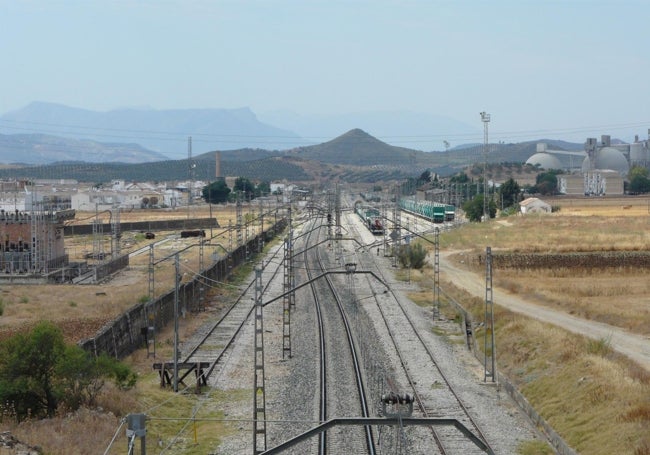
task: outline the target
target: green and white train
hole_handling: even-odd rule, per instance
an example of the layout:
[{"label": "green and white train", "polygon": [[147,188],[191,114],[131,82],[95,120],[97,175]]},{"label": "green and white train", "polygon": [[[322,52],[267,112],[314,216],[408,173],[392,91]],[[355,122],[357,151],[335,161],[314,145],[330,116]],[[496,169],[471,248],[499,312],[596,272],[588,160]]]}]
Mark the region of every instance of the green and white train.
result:
[{"label": "green and white train", "polygon": [[434,223],[442,223],[448,221],[453,221],[455,217],[455,207],[452,205],[428,201],[421,201],[411,198],[400,198],[400,208],[403,210],[428,220]]}]

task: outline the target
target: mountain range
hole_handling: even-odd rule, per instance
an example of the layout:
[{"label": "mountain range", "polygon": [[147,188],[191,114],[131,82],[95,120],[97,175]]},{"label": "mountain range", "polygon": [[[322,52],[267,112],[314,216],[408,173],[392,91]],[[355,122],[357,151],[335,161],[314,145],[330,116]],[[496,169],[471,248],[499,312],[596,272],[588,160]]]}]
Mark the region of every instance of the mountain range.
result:
[{"label": "mountain range", "polygon": [[[0,118],[0,126],[5,130],[53,135],[68,138],[89,140],[99,144],[116,143],[138,144],[143,148],[169,159],[187,158],[190,147],[195,155],[212,150],[228,150],[251,147],[275,150],[288,147],[278,147],[287,141],[289,146],[306,143],[295,133],[260,122],[249,108],[233,109],[187,109],[165,110],[143,109],[122,109],[100,112],[70,107],[54,103],[34,102],[21,109],[3,114]],[[102,158],[107,161],[118,161],[107,155]],[[143,157],[146,162],[150,157]]]},{"label": "mountain range", "polygon": [[[63,139],[57,140],[57,147],[52,147],[52,136],[93,142],[80,143],[70,142],[68,149],[88,161],[114,161],[133,162],[133,147],[124,151],[117,150],[115,144],[139,144],[142,161],[153,161],[163,156],[169,159],[187,158],[190,149],[196,155],[213,150],[235,150],[245,148],[256,148],[268,150],[288,150],[299,147],[323,143],[353,128],[359,128],[386,143],[411,149],[427,151],[444,150],[443,139],[480,137],[480,132],[475,128],[447,117],[403,111],[364,112],[335,115],[301,115],[288,111],[269,111],[258,115],[248,108],[232,109],[193,109],[159,110],[144,108],[120,109],[102,112],[76,108],[53,103],[33,102],[26,107],[0,115],[0,161],[11,162],[16,158],[6,159],[6,152],[21,142],[23,151],[32,153],[21,153],[21,162],[42,163],[47,161],[47,156],[36,152],[51,151],[50,162],[71,159],[63,152]],[[92,151],[84,152],[85,146],[91,146]]]},{"label": "mountain range", "polygon": [[[370,182],[401,179],[420,174],[425,168],[444,176],[450,175],[469,165],[481,165],[486,160],[492,163],[508,162],[521,163],[536,152],[536,142],[546,142],[551,150],[582,150],[582,145],[560,141],[544,140],[507,144],[490,144],[487,158],[481,143],[461,144],[440,152],[426,152],[412,148],[392,145],[358,127],[325,139],[314,136],[303,138],[288,130],[263,124],[250,109],[236,109],[159,111],[143,109],[128,109],[99,113],[46,103],[33,103],[25,108],[0,116],[0,128],[30,131],[19,134],[0,134],[0,163],[14,163],[0,172],[0,178],[44,178],[51,179],[72,178],[81,181],[102,182],[114,179],[141,181],[182,180],[193,178],[208,181],[215,178],[216,150],[220,151],[223,176],[244,176],[255,180],[334,181],[359,181]],[[213,142],[225,138],[253,145],[233,149],[212,147]],[[279,149],[263,142],[285,140],[291,147]],[[159,150],[176,150],[184,141],[185,151],[174,152],[173,159]],[[375,121],[389,121],[392,114],[382,113],[374,117]],[[193,131],[191,141],[179,131]],[[301,129],[308,128],[308,123],[296,123]],[[190,149],[192,153],[192,162],[188,161]],[[216,134],[212,128],[218,128],[220,133]],[[307,139],[316,143],[304,144]]]},{"label": "mountain range", "polygon": [[[241,176],[258,181],[275,181],[282,180],[329,185],[333,182],[377,182],[396,181],[419,175],[426,169],[443,176],[454,174],[472,165],[484,166],[483,146],[476,146],[443,152],[425,152],[389,145],[359,129],[353,129],[334,139],[320,144],[295,148],[287,151],[272,151],[249,148],[220,152],[221,176]],[[98,184],[117,179],[132,181],[180,181],[195,180],[210,181],[215,179],[217,155],[214,151],[183,159],[133,163],[68,161],[41,165],[13,165],[0,170],[0,178],[29,179],[75,179],[81,182],[92,182]],[[513,144],[491,144],[487,160],[491,163],[522,163],[536,151],[536,141]],[[561,149],[557,142],[548,141],[551,148]]]}]

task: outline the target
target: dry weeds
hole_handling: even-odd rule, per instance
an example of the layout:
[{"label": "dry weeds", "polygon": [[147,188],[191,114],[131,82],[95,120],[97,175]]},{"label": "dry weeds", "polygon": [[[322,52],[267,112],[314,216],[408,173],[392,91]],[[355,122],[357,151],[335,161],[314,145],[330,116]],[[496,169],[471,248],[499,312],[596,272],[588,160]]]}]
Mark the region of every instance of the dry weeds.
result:
[{"label": "dry weeds", "polygon": [[[600,207],[601,212],[607,211],[608,215],[575,216],[566,214],[564,210],[554,214],[527,216],[512,216],[505,219],[484,224],[473,223],[443,234],[440,239],[442,249],[463,250],[468,254],[484,253],[488,245],[494,252],[507,251],[522,253],[605,251],[650,251],[650,217],[647,213],[648,205],[639,206],[646,210],[645,216],[635,215],[633,210],[621,210],[620,205]],[[549,269],[493,271],[494,285],[515,294],[519,294],[536,303],[556,308],[576,316],[609,324],[640,334],[650,335],[650,271],[645,269],[607,268],[580,269],[568,265],[564,267]],[[581,209],[577,201],[572,201],[573,211]],[[583,210],[594,210],[590,205]]]},{"label": "dry weeds", "polygon": [[[588,346],[585,339],[498,309],[497,317],[498,368],[519,384],[528,398],[568,442],[583,453],[598,454],[613,453],[650,454],[650,402],[650,375],[635,364],[606,352],[606,340],[599,346]],[[648,249],[650,220],[642,216],[629,216],[619,219],[608,216],[572,216],[564,208],[559,214],[540,218],[510,217],[505,224],[471,225],[441,236],[443,247],[484,251],[485,246],[533,251],[566,251],[620,248],[625,249]],[[6,310],[0,319],[0,337],[48,317],[62,325],[70,340],[91,336],[103,322],[116,316],[147,294],[147,255],[133,257],[129,271],[102,285],[82,286],[3,286],[1,297]],[[135,409],[155,416],[189,415],[197,405],[195,396],[176,396],[172,402],[169,390],[161,390],[145,351],[137,351],[128,361],[141,374],[137,389],[127,395],[108,388],[100,398],[104,412],[83,410],[78,414],[15,426],[3,421],[3,426],[31,445],[40,445],[53,455],[74,453],[93,454],[103,451],[119,427],[121,417]],[[633,276],[635,284],[628,283],[629,271],[613,276],[610,285],[599,287],[605,276],[556,271],[554,276],[535,276],[540,284],[526,288],[533,277],[521,273],[502,284],[513,290],[539,294],[539,300],[593,317],[618,317],[620,323],[633,325],[625,307],[631,305],[630,315],[639,310],[640,326],[650,321],[646,303],[636,306],[632,299],[625,301],[620,294],[630,292],[640,299],[645,289],[637,281],[647,281],[645,272]],[[181,428],[181,423],[154,419],[149,425],[148,441],[157,451],[168,442],[168,435],[180,433],[186,442],[188,453],[206,453],[217,441],[208,435],[236,430],[214,420],[221,416],[213,407],[206,407],[198,430],[199,440],[196,445],[192,438],[192,428]],[[173,261],[166,261],[156,268],[156,296],[172,288]],[[170,358],[173,334],[168,330],[158,335],[157,353],[160,358]],[[457,290],[457,299],[475,308],[476,320],[482,320],[482,299],[469,298]],[[192,273],[198,264],[196,249],[182,258],[183,273]],[[235,216],[233,207],[221,214],[213,207],[214,213],[223,227]],[[70,244],[71,254],[91,249],[91,239],[80,239],[77,246]],[[190,333],[198,322],[193,318],[181,320],[181,333]],[[133,233],[134,249],[147,245]],[[575,288],[578,295],[571,299],[559,298]],[[417,280],[430,284],[430,270]],[[147,220],[170,213],[145,213]],[[122,453],[124,446],[119,444],[111,453]],[[122,221],[139,215],[122,213]],[[419,296],[425,305],[429,297],[426,292]],[[453,286],[445,284],[444,289],[448,293]],[[626,216],[637,212],[626,208]],[[612,304],[617,310],[605,311]],[[222,236],[220,240],[226,245],[228,239]]]},{"label": "dry weeds", "polygon": [[[512,380],[536,409],[571,446],[581,453],[598,454],[621,453],[639,455],[650,455],[650,374],[638,365],[612,351],[607,340],[591,340],[513,313],[495,306],[497,369]],[[625,210],[605,200],[598,203],[581,206],[577,200],[553,215],[527,217],[517,216],[485,224],[472,224],[440,236],[442,249],[463,249],[470,254],[484,253],[486,245],[498,250],[523,252],[625,251],[650,249],[650,219],[647,201],[637,201]],[[639,333],[650,334],[650,271],[626,269],[579,269],[568,267],[549,270],[493,270],[494,285],[543,305],[551,306],[583,318],[600,321]],[[484,302],[454,287],[452,283],[442,283],[446,292],[450,292],[472,312],[476,321],[483,321]],[[480,346],[483,340],[483,332],[479,329],[475,335]]]},{"label": "dry weeds", "polygon": [[[149,290],[148,277],[149,255],[148,251],[130,258],[130,267],[103,283],[90,285],[37,285],[3,284],[0,296],[4,311],[0,319],[0,340],[17,332],[27,330],[40,320],[50,320],[60,325],[68,342],[76,342],[92,336],[104,325],[135,305],[148,298]],[[214,245],[204,247],[204,265],[210,262],[213,254],[224,255],[224,248],[229,249],[230,235],[225,233],[229,222],[235,224],[235,208],[231,206],[212,206],[212,214],[222,227],[213,229]],[[197,243],[197,239],[177,239],[178,232],[156,232],[156,241],[170,237],[169,241],[154,247],[155,262],[173,254],[178,250]],[[168,292],[173,288],[175,271],[174,260],[171,258],[156,265],[154,269],[154,296],[159,296]],[[189,216],[186,211],[134,211],[120,213],[120,221],[142,221],[158,219],[177,219]],[[83,261],[85,253],[94,251],[92,236],[73,236],[65,239],[66,250],[72,261]],[[193,247],[180,254],[180,268],[185,280],[199,272],[199,247]],[[122,255],[146,247],[153,241],[145,239],[141,232],[123,232]],[[194,217],[210,217],[210,209],[206,206],[195,206],[190,213]],[[80,224],[92,222],[95,214],[78,212],[75,219]],[[104,251],[110,252],[110,242],[107,238],[104,243]],[[108,214],[104,213],[99,215],[103,222],[108,222]],[[258,210],[253,206],[250,210]]]},{"label": "dry weeds", "polygon": [[[570,445],[580,453],[599,454],[648,454],[650,425],[650,374],[632,362],[614,353],[609,346],[608,340],[590,340],[555,327],[510,312],[495,306],[495,326],[498,371],[514,382],[532,405]],[[475,321],[483,321],[484,303],[481,299],[469,297],[465,292],[456,288],[450,283],[444,283],[445,292],[450,292],[472,312]],[[483,331],[479,329],[474,333],[480,348],[483,340]]]}]

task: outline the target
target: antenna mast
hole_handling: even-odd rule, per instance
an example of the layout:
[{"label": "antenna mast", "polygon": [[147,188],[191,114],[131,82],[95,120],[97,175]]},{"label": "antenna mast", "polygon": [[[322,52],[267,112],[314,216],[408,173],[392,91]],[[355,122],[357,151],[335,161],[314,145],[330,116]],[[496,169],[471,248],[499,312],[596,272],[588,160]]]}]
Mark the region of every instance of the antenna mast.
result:
[{"label": "antenna mast", "polygon": [[188,185],[188,219],[190,216],[190,208],[193,202],[192,193],[194,185],[194,171],[195,165],[192,160],[192,138],[190,135],[188,138],[188,180],[189,178]]}]

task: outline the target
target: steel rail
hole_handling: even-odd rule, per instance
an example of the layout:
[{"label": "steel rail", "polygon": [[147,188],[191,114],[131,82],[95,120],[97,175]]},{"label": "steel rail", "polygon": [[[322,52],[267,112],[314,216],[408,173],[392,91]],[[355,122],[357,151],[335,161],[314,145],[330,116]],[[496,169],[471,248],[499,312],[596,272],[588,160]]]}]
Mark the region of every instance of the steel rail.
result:
[{"label": "steel rail", "polygon": [[[331,279],[328,275],[325,275],[326,282],[336,302],[342,322],[346,332],[347,344],[349,348],[355,374],[355,380],[360,402],[361,411],[364,418],[369,418],[369,406],[366,398],[366,394],[362,376],[360,362],[358,358],[354,341],[350,325],[341,300]],[[371,455],[375,455],[376,451],[375,443],[371,425],[365,425],[364,428],[367,452]],[[322,258],[317,250],[317,259],[320,267],[323,271],[325,269]]]},{"label": "steel rail", "polygon": [[[320,383],[319,412],[319,421],[324,423],[327,419],[327,372],[326,349],[324,325],[320,302],[313,278],[313,274],[310,268],[306,266],[306,270],[315,304],[315,309],[318,325],[318,332],[320,363],[320,368],[319,379]],[[318,451],[319,455],[327,455],[327,436],[326,432],[319,432]],[[305,243],[311,244],[310,240],[314,230],[310,230]],[[303,250],[304,261],[307,265],[307,254],[310,248]]]},{"label": "steel rail", "polygon": [[[422,346],[449,390],[468,419],[473,428],[488,448],[488,453],[494,453],[481,429],[469,412],[467,407],[453,387],[448,379],[436,361],[434,356],[430,349],[423,339],[422,336],[417,329],[413,321],[398,298],[393,290],[389,288],[390,293],[404,315],[417,338],[420,342]],[[378,274],[383,278],[385,278],[385,276],[381,269],[377,267]],[[384,323],[388,324],[386,318]],[[392,334],[390,338],[394,338]]]},{"label": "steel rail", "polygon": [[[253,279],[239,295],[226,311],[211,327],[208,331],[199,341],[193,349],[187,354],[184,362],[190,362],[191,358],[199,352],[208,339],[222,323],[233,311],[240,304],[255,282]],[[252,303],[250,308],[246,313],[244,317],[216,357],[210,363],[210,367],[203,375],[207,381],[218,363],[223,357],[241,331],[244,325],[248,320],[256,307]],[[271,285],[281,267],[283,260],[280,260],[277,264],[271,278],[267,282],[264,288],[264,292]],[[282,248],[278,248],[270,259],[267,261],[267,265],[273,263],[273,261],[278,255]]]}]

